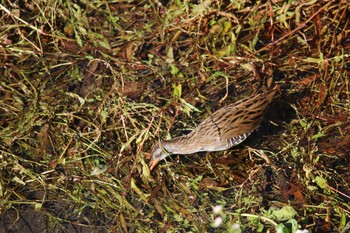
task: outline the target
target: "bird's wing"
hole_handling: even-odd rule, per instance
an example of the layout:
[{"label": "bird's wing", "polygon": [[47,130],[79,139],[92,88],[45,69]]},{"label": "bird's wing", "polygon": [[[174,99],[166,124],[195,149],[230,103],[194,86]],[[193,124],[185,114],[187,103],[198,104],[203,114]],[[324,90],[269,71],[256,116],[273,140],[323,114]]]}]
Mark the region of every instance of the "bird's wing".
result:
[{"label": "bird's wing", "polygon": [[245,137],[258,127],[265,111],[265,110],[275,94],[276,90],[274,89],[270,91],[262,94],[249,97],[235,103],[226,106],[218,110],[212,114],[201,123],[197,127],[194,131],[196,131],[197,135],[201,135],[204,141],[207,137],[211,137],[215,141],[228,141],[236,138],[241,136]]}]

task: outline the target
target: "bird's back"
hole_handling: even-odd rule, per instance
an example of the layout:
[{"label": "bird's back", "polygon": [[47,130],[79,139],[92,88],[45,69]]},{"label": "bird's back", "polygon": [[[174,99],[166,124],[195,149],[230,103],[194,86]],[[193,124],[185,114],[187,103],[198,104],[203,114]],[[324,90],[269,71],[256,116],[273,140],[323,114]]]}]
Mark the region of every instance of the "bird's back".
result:
[{"label": "bird's back", "polygon": [[251,96],[235,103],[226,106],[216,111],[201,123],[199,124],[195,130],[191,132],[193,139],[197,145],[202,145],[203,151],[211,151],[224,150],[238,144],[244,140],[249,136],[249,134],[259,126],[266,108],[276,93],[276,88],[265,93]]}]

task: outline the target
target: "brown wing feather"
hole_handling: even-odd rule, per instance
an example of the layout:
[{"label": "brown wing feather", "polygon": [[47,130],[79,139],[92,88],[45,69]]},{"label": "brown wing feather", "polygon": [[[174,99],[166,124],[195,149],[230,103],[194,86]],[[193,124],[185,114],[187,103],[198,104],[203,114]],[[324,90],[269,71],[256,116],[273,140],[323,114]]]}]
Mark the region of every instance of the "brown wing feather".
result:
[{"label": "brown wing feather", "polygon": [[254,130],[258,127],[263,116],[264,112],[268,105],[271,101],[276,92],[276,89],[269,91],[269,92],[246,98],[233,104],[228,105],[218,110],[212,114],[200,124],[197,127],[191,134],[196,134],[202,136],[197,140],[206,140],[206,135],[210,135],[213,139],[222,140],[226,141],[237,136],[248,133]]}]

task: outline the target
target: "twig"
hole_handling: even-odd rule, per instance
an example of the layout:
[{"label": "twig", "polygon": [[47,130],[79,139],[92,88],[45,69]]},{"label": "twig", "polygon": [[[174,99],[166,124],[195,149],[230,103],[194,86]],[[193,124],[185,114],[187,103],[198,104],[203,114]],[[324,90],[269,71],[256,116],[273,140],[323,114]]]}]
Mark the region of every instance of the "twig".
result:
[{"label": "twig", "polygon": [[1,4],[0,3],[0,8],[5,11],[8,15],[18,20],[31,28],[36,31],[43,35],[47,36],[50,34],[45,33],[43,30],[39,29],[36,27],[30,24],[24,20],[14,15],[11,11],[6,8]]},{"label": "twig", "polygon": [[322,7],[309,18],[305,21],[300,24],[300,26],[291,31],[275,41],[274,41],[262,48],[249,55],[248,58],[251,57],[256,54],[268,49],[269,47],[278,43],[282,41],[287,37],[288,37],[306,26],[308,22],[309,22],[317,15],[323,10],[327,7],[333,2],[331,1],[330,1]]}]

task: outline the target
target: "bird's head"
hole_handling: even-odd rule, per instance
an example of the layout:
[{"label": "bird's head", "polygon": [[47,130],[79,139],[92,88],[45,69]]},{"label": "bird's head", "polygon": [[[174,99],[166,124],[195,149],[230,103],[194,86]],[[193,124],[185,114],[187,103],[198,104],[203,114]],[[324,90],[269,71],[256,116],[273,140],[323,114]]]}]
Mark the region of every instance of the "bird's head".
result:
[{"label": "bird's head", "polygon": [[152,151],[152,155],[151,159],[149,163],[150,170],[154,170],[153,169],[159,161],[160,161],[166,158],[166,157],[171,154],[163,147],[165,146],[160,142],[153,147]]}]

